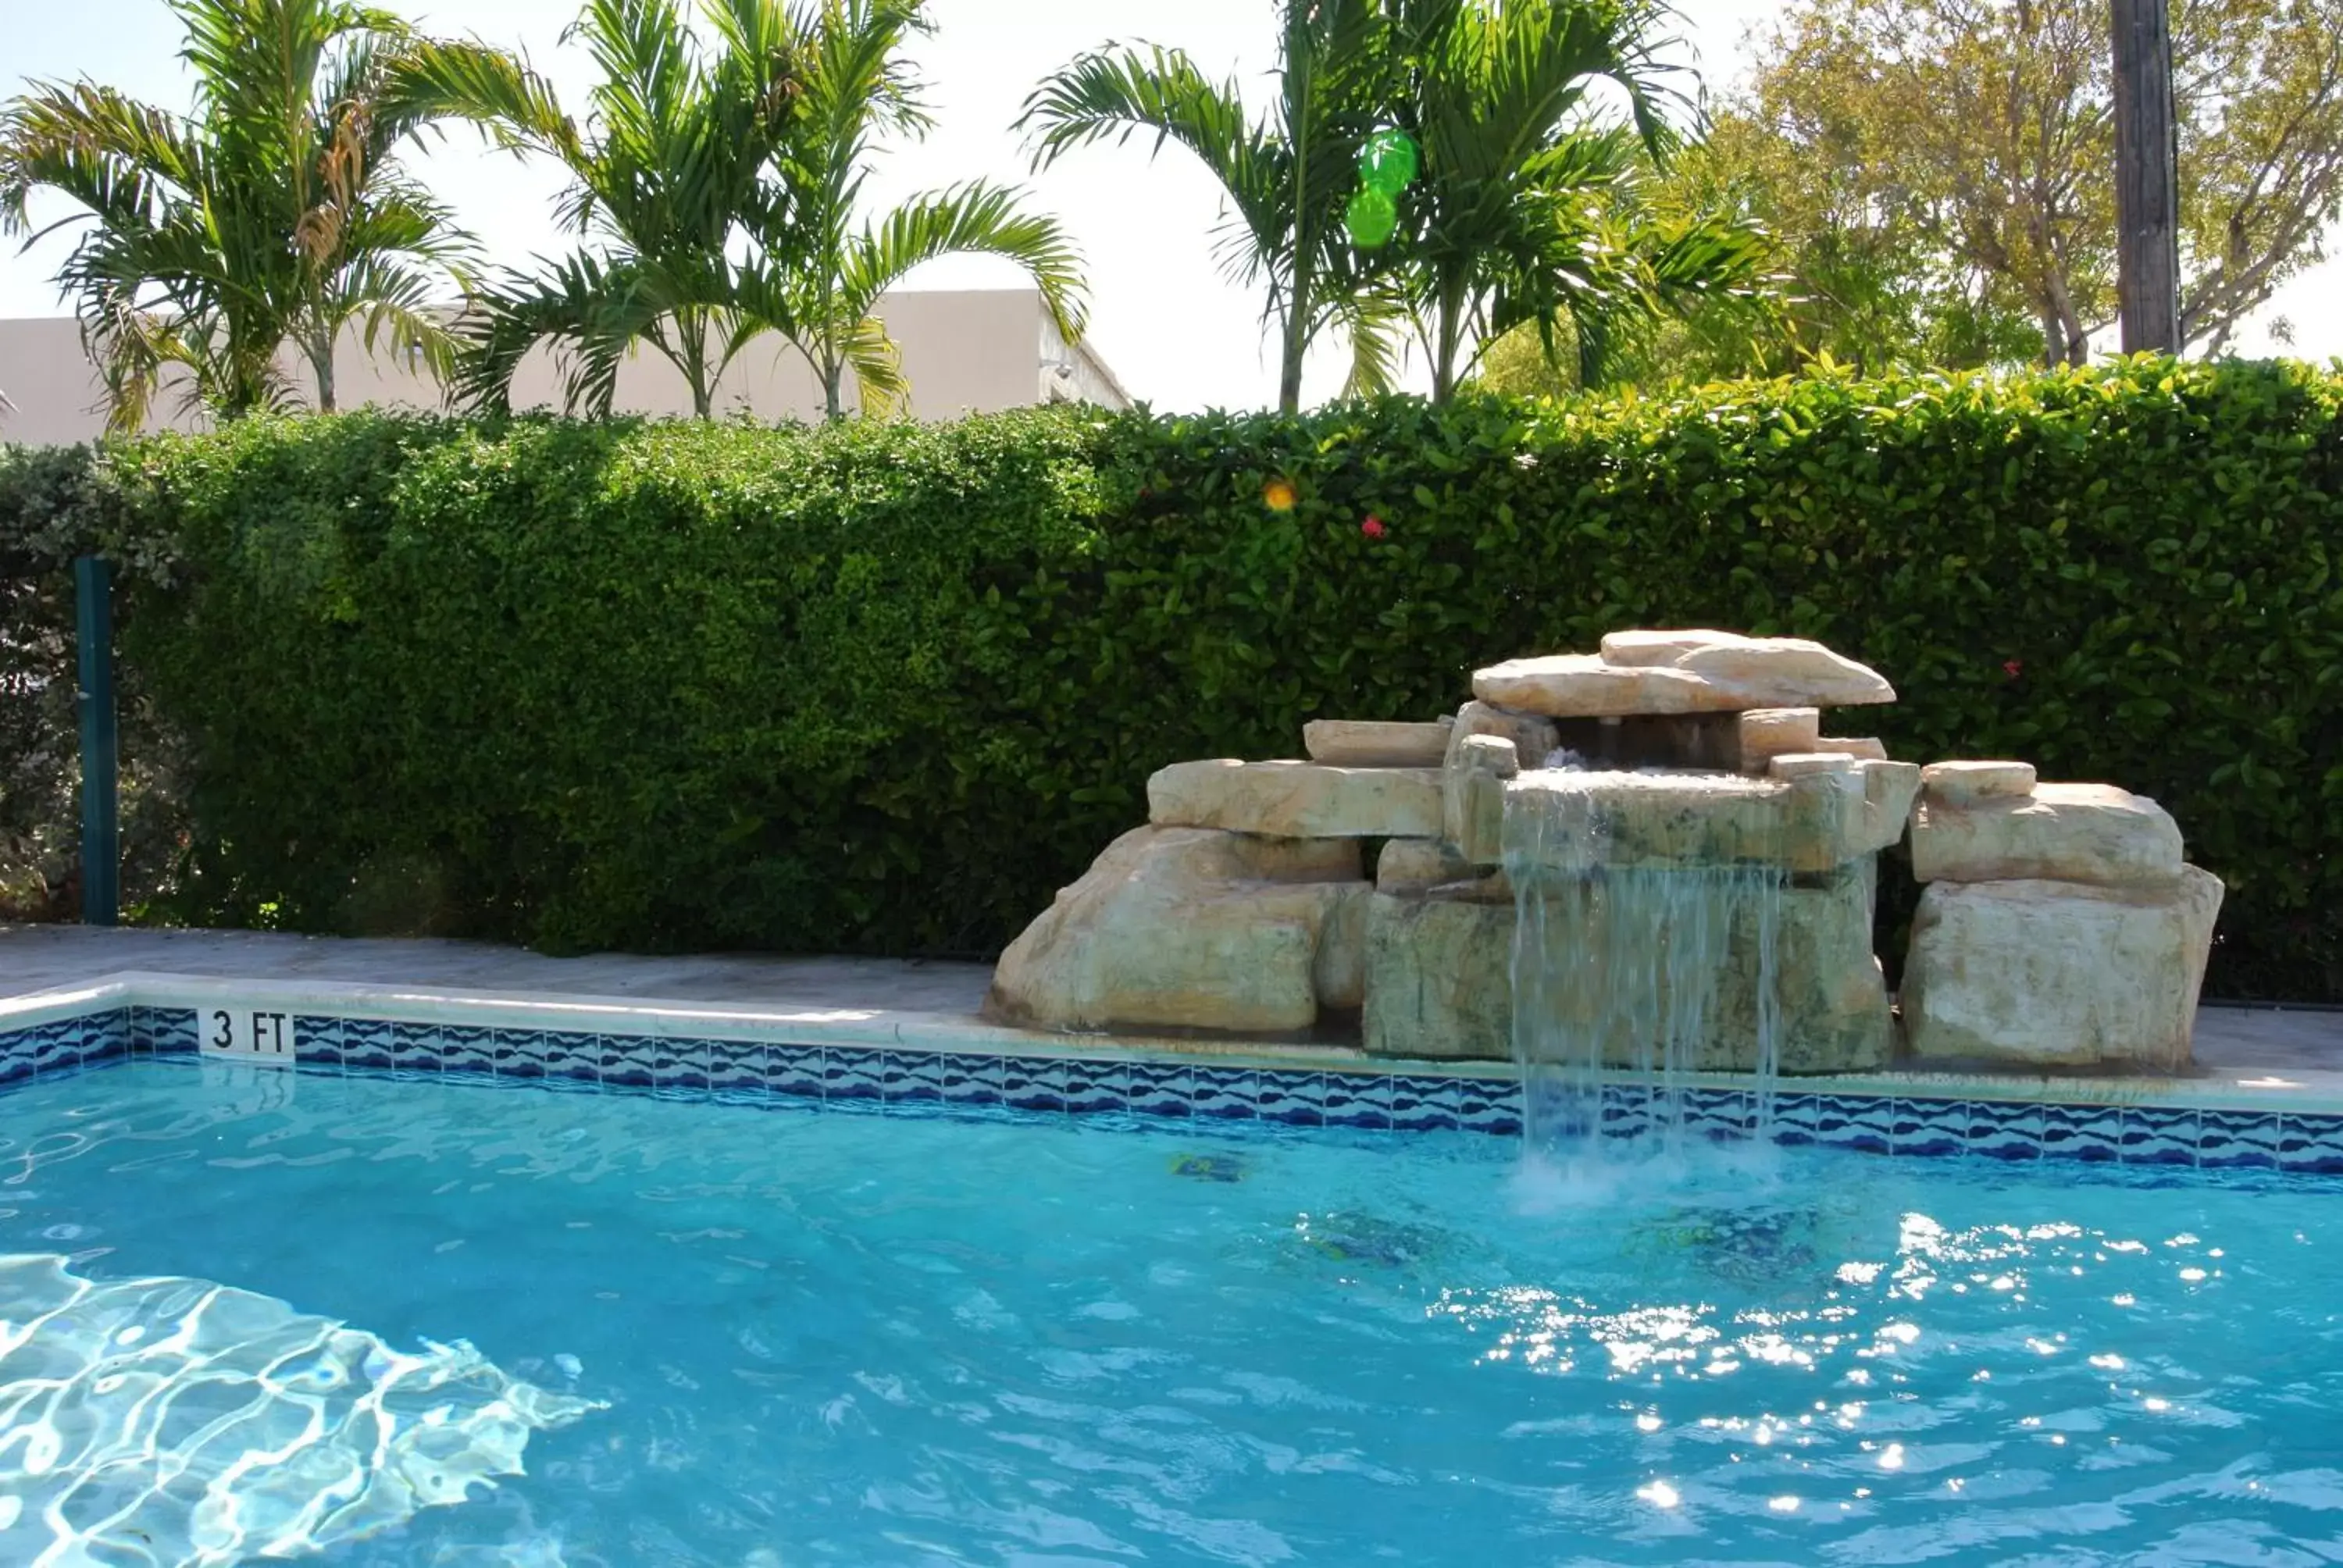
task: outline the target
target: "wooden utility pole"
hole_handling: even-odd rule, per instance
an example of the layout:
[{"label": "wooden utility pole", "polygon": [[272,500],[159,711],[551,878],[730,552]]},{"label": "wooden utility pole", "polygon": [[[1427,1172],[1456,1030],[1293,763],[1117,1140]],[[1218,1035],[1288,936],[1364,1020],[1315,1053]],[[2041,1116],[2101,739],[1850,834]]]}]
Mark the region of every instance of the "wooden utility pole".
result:
[{"label": "wooden utility pole", "polygon": [[2177,355],[2181,347],[2179,304],[2177,141],[2167,0],[2111,0],[2113,44],[2121,347],[2125,353],[2160,352]]}]

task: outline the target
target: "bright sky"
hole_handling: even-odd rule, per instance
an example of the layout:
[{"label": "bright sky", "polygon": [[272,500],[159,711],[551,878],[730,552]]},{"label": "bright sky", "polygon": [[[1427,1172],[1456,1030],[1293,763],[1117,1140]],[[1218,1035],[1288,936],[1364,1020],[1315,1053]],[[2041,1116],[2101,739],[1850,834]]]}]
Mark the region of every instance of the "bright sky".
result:
[{"label": "bright sky", "polygon": [[[978,176],[1018,178],[1071,228],[1085,256],[1093,296],[1092,343],[1133,395],[1168,410],[1265,405],[1275,397],[1274,352],[1262,329],[1259,294],[1222,279],[1211,255],[1219,187],[1174,148],[1151,160],[1143,145],[1093,146],[1032,177],[1011,125],[1034,82],[1082,50],[1112,38],[1183,46],[1209,71],[1236,74],[1253,93],[1273,63],[1273,0],[930,0],[936,32],[915,46],[940,127],[926,142],[891,150],[866,189],[875,203]],[[188,101],[176,22],[161,0],[0,0],[0,94],[22,78],[92,76],[176,110]],[[567,246],[548,216],[558,175],[481,148],[472,133],[458,130],[423,157],[420,170],[498,260],[516,264]],[[432,30],[522,47],[576,106],[588,75],[578,51],[558,43],[577,0],[380,0]],[[2343,263],[2331,262],[2296,280],[2264,314],[2293,321],[2298,355],[2343,355]],[[1735,74],[1744,32],[1775,8],[1763,0],[1678,0],[1688,46],[1706,78],[1720,85]],[[55,237],[22,255],[0,251],[0,317],[67,314],[49,280],[70,242]],[[967,257],[933,264],[911,279],[914,287],[1012,286],[1021,276],[1005,262]],[[1342,372],[1338,350],[1312,362],[1309,396],[1332,394]],[[2242,351],[2265,352],[2268,339],[2249,331]]]}]

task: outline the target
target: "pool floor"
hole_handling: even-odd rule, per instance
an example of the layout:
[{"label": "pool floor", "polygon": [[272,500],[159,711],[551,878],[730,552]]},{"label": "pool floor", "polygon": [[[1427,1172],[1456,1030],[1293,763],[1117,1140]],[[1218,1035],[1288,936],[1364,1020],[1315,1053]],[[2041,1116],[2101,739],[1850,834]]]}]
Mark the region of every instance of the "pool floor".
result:
[{"label": "pool floor", "polygon": [[[1787,1151],[1681,1169],[1561,1173],[1523,1163],[1510,1141],[1016,1116],[923,1117],[669,1102],[653,1098],[146,1061],[37,1084],[0,1100],[0,1254],[48,1255],[94,1287],[162,1276],[249,1292],[283,1316],[348,1325],[351,1368],[478,1352],[435,1392],[441,1422],[523,1468],[330,1532],[313,1561],[368,1568],[780,1568],[780,1564],[2307,1563],[2343,1560],[2343,1262],[2326,1239],[2343,1189],[2328,1182]],[[0,1562],[31,1564],[94,1526],[45,1517],[32,1419],[0,1432]],[[233,1563],[260,1539],[258,1510],[219,1505],[200,1549],[134,1520],[158,1562]],[[0,1322],[0,1402],[28,1374]]]}]

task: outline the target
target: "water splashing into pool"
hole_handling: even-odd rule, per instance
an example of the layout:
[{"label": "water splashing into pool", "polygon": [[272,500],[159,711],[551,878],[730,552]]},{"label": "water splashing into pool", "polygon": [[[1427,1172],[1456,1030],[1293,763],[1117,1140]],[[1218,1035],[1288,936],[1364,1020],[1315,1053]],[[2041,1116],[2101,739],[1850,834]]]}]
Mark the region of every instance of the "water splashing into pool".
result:
[{"label": "water splashing into pool", "polygon": [[[1515,892],[1513,1052],[1523,1070],[1527,1139],[1536,1154],[1574,1164],[1682,1156],[1687,1146],[1686,1094],[1693,1073],[1727,1070],[1747,1073],[1745,1122],[1754,1140],[1770,1141],[1779,1039],[1778,942],[1787,872],[1779,856],[1765,853],[1775,815],[1765,787],[1734,777],[1553,770],[1531,776],[1506,795],[1506,867]],[[1719,839],[1730,839],[1731,857],[1717,853]]]}]

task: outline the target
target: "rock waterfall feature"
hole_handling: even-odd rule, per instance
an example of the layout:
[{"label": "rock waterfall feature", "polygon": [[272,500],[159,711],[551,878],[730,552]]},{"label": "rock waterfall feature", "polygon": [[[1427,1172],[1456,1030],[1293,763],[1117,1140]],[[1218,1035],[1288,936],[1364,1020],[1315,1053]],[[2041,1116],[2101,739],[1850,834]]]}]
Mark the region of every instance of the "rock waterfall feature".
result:
[{"label": "rock waterfall feature", "polygon": [[[1475,672],[1469,702],[1430,723],[1317,719],[1302,734],[1307,760],[1179,762],[1150,780],[1150,824],[1122,836],[1008,949],[987,1005],[1002,1020],[1054,1030],[1359,1040],[1370,1053],[1398,1058],[1507,1058],[1582,1075],[1624,1068],[1658,1081],[1689,1071],[1808,1074],[1875,1070],[1899,1060],[2181,1070],[2222,885],[2183,859],[2179,829],[2155,803],[2109,785],[2043,783],[2020,761],[1891,761],[1876,739],[1825,735],[1824,709],[1893,702],[1881,675],[1813,641],[1687,630],[1615,632],[1595,652],[1514,659]],[[1877,856],[1906,845],[1925,891],[1906,965],[1899,1021],[1872,947]]]}]

